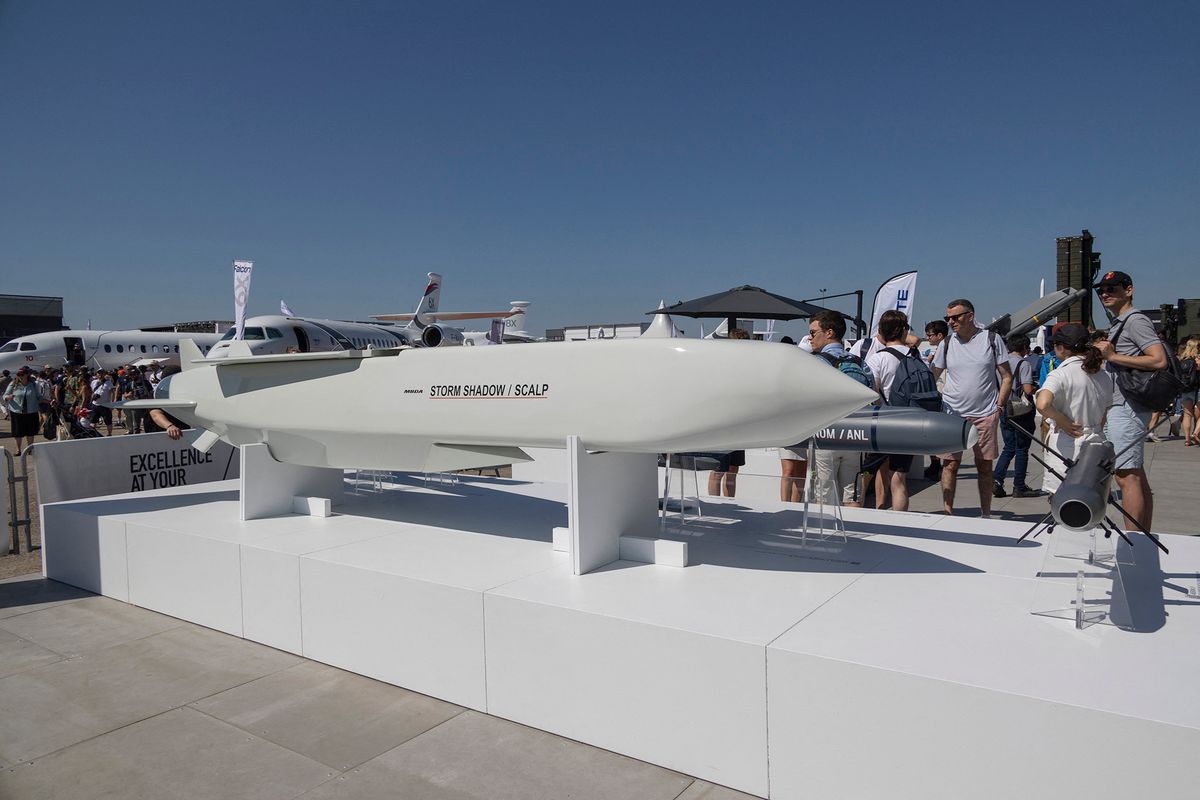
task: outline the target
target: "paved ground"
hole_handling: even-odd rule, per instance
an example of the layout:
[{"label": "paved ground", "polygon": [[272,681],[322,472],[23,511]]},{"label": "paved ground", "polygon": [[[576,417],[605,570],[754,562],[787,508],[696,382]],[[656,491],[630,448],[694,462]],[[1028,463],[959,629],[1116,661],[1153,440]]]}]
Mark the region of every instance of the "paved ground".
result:
[{"label": "paved ground", "polygon": [[[654,798],[692,800],[749,797],[690,777],[371,680],[217,632],[45,580],[35,574],[0,581],[0,798],[381,798]],[[1200,515],[1200,451],[1176,440],[1146,446],[1150,476],[1158,497],[1155,529],[1194,535]],[[1047,512],[1046,499],[994,499],[994,515],[1034,522]],[[911,487],[913,511],[937,511],[941,504],[940,486],[921,480]],[[958,511],[966,516],[980,513],[973,467],[963,466]],[[40,570],[40,552],[0,557],[0,577]],[[1040,483],[1040,467],[1033,463],[1029,483]]]},{"label": "paved ground", "polygon": [[433,800],[572,798],[660,800],[732,800],[746,795],[671,771],[375,681],[227,635],[72,588],[34,575],[0,581],[0,798],[189,798],[312,798],[429,798]]}]

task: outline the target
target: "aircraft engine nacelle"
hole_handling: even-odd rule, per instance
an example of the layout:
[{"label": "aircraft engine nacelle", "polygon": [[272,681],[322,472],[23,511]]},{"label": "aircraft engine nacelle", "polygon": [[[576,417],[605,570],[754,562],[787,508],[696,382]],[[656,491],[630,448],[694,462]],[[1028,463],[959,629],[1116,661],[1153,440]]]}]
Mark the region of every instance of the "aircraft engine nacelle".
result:
[{"label": "aircraft engine nacelle", "polygon": [[435,324],[427,326],[422,333],[421,342],[426,347],[461,346],[465,340],[461,330]]}]

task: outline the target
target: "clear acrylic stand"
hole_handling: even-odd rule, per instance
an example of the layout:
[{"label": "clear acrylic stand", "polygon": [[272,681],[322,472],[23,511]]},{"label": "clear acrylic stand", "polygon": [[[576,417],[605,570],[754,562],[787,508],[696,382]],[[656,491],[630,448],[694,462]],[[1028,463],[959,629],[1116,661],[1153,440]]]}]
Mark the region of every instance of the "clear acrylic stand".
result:
[{"label": "clear acrylic stand", "polygon": [[[810,547],[816,545],[827,547],[831,543],[842,545],[848,542],[839,496],[840,488],[835,485],[834,498],[831,506],[831,528],[826,530],[825,499],[825,492],[817,492],[816,478],[816,444],[810,440],[808,451],[807,469],[804,492],[804,503],[800,547]],[[816,518],[820,521],[815,535],[810,526],[810,511],[814,494],[818,494]]]},{"label": "clear acrylic stand", "polygon": [[1133,548],[1116,548],[1116,537],[1105,537],[1103,529],[1094,528],[1086,533],[1072,531],[1060,526],[1050,540],[1055,555],[1059,558],[1081,561],[1089,565],[1110,568],[1115,567],[1119,560],[1121,564],[1134,565]]},{"label": "clear acrylic stand", "polygon": [[455,486],[460,483],[460,478],[458,473],[452,472],[425,472],[423,475],[423,481],[426,486],[432,483],[440,485],[446,485]]},{"label": "clear acrylic stand", "polygon": [[1041,571],[1037,575],[1034,600],[1031,609],[1031,614],[1073,621],[1076,630],[1083,630],[1097,624],[1122,625],[1131,618],[1120,569],[1130,564],[1120,547],[1116,552],[1103,546],[1106,542],[1101,532],[1095,537],[1063,530],[1055,535],[1068,534],[1063,554],[1056,553],[1054,547],[1048,546]]},{"label": "clear acrylic stand", "polygon": [[[687,522],[689,505],[695,506],[695,519],[703,519],[703,510],[700,497],[696,456],[666,454],[665,465],[666,463],[664,487],[660,505],[660,526],[666,526],[668,513],[677,513],[679,526],[683,525]],[[675,509],[670,508],[672,500],[671,495],[672,472],[677,469],[679,473],[678,482],[678,501]],[[693,478],[693,488],[691,497],[686,495],[686,474],[690,471]],[[678,464],[677,468],[672,464]]]}]

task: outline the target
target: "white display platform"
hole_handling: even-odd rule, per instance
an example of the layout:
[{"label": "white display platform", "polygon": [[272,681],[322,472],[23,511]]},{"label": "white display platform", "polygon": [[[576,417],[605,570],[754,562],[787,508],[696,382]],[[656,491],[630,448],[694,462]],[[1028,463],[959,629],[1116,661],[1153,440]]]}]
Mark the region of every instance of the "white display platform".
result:
[{"label": "white display platform", "polygon": [[[552,529],[566,525],[565,484],[463,478],[457,485],[424,485],[419,478],[384,493],[345,496],[331,518],[294,515],[242,523],[234,483],[52,505],[43,508],[45,572],[50,577],[764,797],[944,797],[1103,798],[1140,792],[1156,798],[1195,797],[1192,755],[1200,744],[1200,694],[1194,687],[1200,654],[1200,598],[1187,595],[1200,565],[1200,540],[1167,535],[1170,557],[1139,546],[1137,580],[1127,580],[1133,631],[1101,624],[1079,631],[1068,621],[1031,615],[1037,588],[1047,581],[1069,582],[1080,562],[1046,557],[1045,539],[1016,545],[1028,523],[846,509],[849,540],[801,547],[799,507],[768,500],[706,500],[704,520],[659,530],[664,539],[688,542],[690,566],[683,568],[619,561],[585,575],[574,575],[569,555],[551,547]],[[1058,577],[1034,578],[1045,567]]]}]

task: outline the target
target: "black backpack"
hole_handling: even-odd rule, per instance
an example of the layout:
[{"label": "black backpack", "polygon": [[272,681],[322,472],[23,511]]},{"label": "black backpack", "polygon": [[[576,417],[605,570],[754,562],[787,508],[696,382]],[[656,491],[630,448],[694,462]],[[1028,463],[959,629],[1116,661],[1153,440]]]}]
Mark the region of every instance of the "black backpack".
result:
[{"label": "black backpack", "polygon": [[1200,371],[1197,367],[1195,360],[1190,358],[1185,361],[1181,361],[1181,373],[1180,377],[1186,392],[1195,392],[1200,389]]},{"label": "black backpack", "polygon": [[[1110,365],[1117,384],[1126,399],[1148,410],[1168,413],[1173,410],[1176,399],[1188,390],[1183,366],[1171,348],[1161,341],[1160,343],[1167,356],[1167,367],[1157,370],[1143,370]],[[1115,334],[1111,336],[1110,341],[1114,348],[1124,329],[1125,325],[1130,317],[1126,317]],[[1135,312],[1144,316],[1143,312]]]},{"label": "black backpack", "polygon": [[942,408],[942,398],[937,389],[935,377],[922,358],[912,350],[903,355],[890,346],[883,351],[889,353],[899,361],[887,402],[889,406],[908,407],[918,407],[930,411],[940,412]]}]

